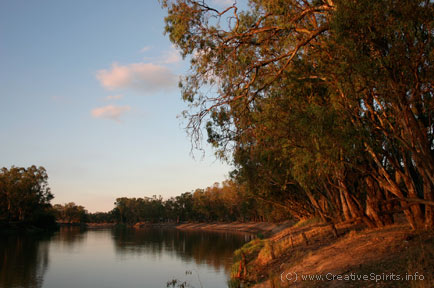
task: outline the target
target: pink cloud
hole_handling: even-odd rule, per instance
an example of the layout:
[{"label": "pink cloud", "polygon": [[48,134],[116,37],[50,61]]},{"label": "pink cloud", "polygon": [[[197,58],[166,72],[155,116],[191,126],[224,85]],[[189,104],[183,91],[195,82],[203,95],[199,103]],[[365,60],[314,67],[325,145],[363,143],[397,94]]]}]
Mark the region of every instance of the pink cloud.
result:
[{"label": "pink cloud", "polygon": [[109,105],[105,106],[96,108],[91,111],[92,116],[96,118],[104,118],[112,120],[119,122],[122,115],[131,110],[131,106],[122,106]]},{"label": "pink cloud", "polygon": [[175,88],[178,80],[178,77],[166,67],[150,63],[135,63],[127,65],[119,65],[115,62],[109,70],[102,69],[98,71],[96,76],[103,87],[109,90],[131,88],[147,92],[154,92],[160,90],[166,90],[171,88]]}]

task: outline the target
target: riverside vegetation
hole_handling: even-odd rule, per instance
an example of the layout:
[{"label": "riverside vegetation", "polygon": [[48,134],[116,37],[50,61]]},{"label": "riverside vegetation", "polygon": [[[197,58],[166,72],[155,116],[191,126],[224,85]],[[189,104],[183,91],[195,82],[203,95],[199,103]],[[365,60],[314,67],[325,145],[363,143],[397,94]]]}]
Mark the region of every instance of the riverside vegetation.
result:
[{"label": "riverside vegetation", "polygon": [[11,167],[10,169],[2,168],[0,172],[0,231],[17,230],[35,230],[51,228],[55,227],[55,218],[50,202],[54,197],[48,185],[48,176],[45,169],[41,167],[32,166],[27,168]]},{"label": "riverside vegetation", "polygon": [[194,144],[200,145],[202,127],[207,131],[208,140],[216,149],[217,155],[233,164],[235,168],[231,175],[236,182],[243,186],[257,199],[262,199],[288,212],[296,219],[305,219],[318,215],[324,221],[334,222],[359,218],[368,227],[379,227],[393,223],[393,213],[402,211],[412,229],[434,229],[434,114],[433,110],[434,48],[434,3],[430,1],[367,0],[363,1],[329,0],[250,0],[247,7],[232,4],[222,11],[210,6],[211,1],[178,0],[161,3],[167,10],[166,33],[184,57],[191,60],[190,74],[183,76],[180,84],[183,98],[191,106],[184,114]]}]

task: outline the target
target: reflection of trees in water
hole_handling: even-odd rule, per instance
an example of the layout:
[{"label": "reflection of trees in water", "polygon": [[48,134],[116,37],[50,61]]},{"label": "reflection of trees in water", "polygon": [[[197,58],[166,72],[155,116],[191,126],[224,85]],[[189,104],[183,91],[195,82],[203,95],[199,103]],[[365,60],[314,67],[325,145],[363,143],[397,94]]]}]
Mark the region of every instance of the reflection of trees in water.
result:
[{"label": "reflection of trees in water", "polygon": [[162,252],[179,257],[186,262],[194,260],[197,264],[201,264],[205,263],[213,267],[217,270],[224,268],[225,270],[229,269],[233,252],[240,247],[252,237],[246,234],[239,234],[219,232],[189,231],[184,231],[173,229],[145,229],[141,230],[123,229],[112,230],[117,253],[146,254],[151,254],[155,257],[161,255]]},{"label": "reflection of trees in water", "polygon": [[46,233],[34,235],[18,235],[0,236],[0,288],[5,287],[42,287],[44,275],[48,267],[49,259],[49,242],[65,244],[71,248],[83,241],[86,230],[79,227],[61,227],[60,231],[55,233]]},{"label": "reflection of trees in water", "polygon": [[43,278],[48,266],[49,258],[49,241],[52,236],[52,233],[49,234],[37,235],[22,235],[0,236],[0,287],[42,287]]},{"label": "reflection of trees in water", "polygon": [[62,246],[63,244],[68,248],[73,248],[78,245],[82,242],[84,241],[87,230],[86,227],[74,226],[61,226],[59,233],[56,233],[52,240],[57,245],[61,244]]}]

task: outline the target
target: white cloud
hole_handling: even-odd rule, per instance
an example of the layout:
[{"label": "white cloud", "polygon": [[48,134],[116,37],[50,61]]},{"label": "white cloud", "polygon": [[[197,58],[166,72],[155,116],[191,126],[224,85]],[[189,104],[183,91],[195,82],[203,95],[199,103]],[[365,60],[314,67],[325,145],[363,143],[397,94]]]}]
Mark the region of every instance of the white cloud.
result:
[{"label": "white cloud", "polygon": [[122,94],[119,94],[115,95],[110,95],[105,98],[107,100],[119,100],[123,98],[125,96]]},{"label": "white cloud", "polygon": [[122,115],[131,110],[131,106],[120,106],[109,105],[105,106],[96,108],[91,111],[92,116],[96,118],[104,118],[112,120],[119,122]]},{"label": "white cloud", "polygon": [[125,65],[119,65],[115,62],[109,70],[102,69],[98,71],[96,76],[103,87],[109,90],[124,88],[131,88],[148,92],[154,92],[160,90],[165,90],[171,88],[175,88],[178,80],[178,77],[171,71],[167,67],[150,63],[136,63]]}]

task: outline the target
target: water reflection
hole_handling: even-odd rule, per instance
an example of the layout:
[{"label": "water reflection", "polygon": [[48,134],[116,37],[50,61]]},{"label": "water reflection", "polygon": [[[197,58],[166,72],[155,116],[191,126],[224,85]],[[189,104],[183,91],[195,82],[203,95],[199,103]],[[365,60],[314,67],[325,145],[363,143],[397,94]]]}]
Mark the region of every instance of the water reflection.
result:
[{"label": "water reflection", "polygon": [[0,287],[42,287],[43,283],[43,278],[48,266],[49,260],[49,241],[52,237],[53,234],[42,234],[44,235],[30,236],[26,235],[0,236]]},{"label": "water reflection", "polygon": [[80,245],[82,245],[86,238],[86,232],[88,231],[86,227],[74,226],[62,226],[59,232],[55,234],[52,238],[53,245],[61,246],[65,249],[71,249],[79,248]]},{"label": "water reflection", "polygon": [[[146,229],[142,230],[126,229],[85,229],[78,227],[62,227],[59,231],[50,234],[30,235],[0,236],[0,288],[35,287],[42,288],[111,287],[165,287],[167,282],[174,278],[188,281],[195,287],[224,287],[227,280],[233,251],[251,238],[248,234],[239,234],[196,231],[184,231],[173,229]],[[195,275],[185,275],[187,270],[194,270]],[[202,283],[198,282],[199,275]]]},{"label": "water reflection", "polygon": [[213,267],[217,271],[223,268],[228,271],[231,265],[233,252],[241,246],[247,241],[251,240],[251,234],[240,234],[220,232],[186,231],[174,229],[142,229],[138,230],[130,229],[113,229],[112,233],[115,244],[116,252],[121,255],[126,254],[142,254],[151,255],[156,258],[163,253],[166,255],[179,258],[184,262],[188,262],[195,261],[196,264],[206,264]]}]

